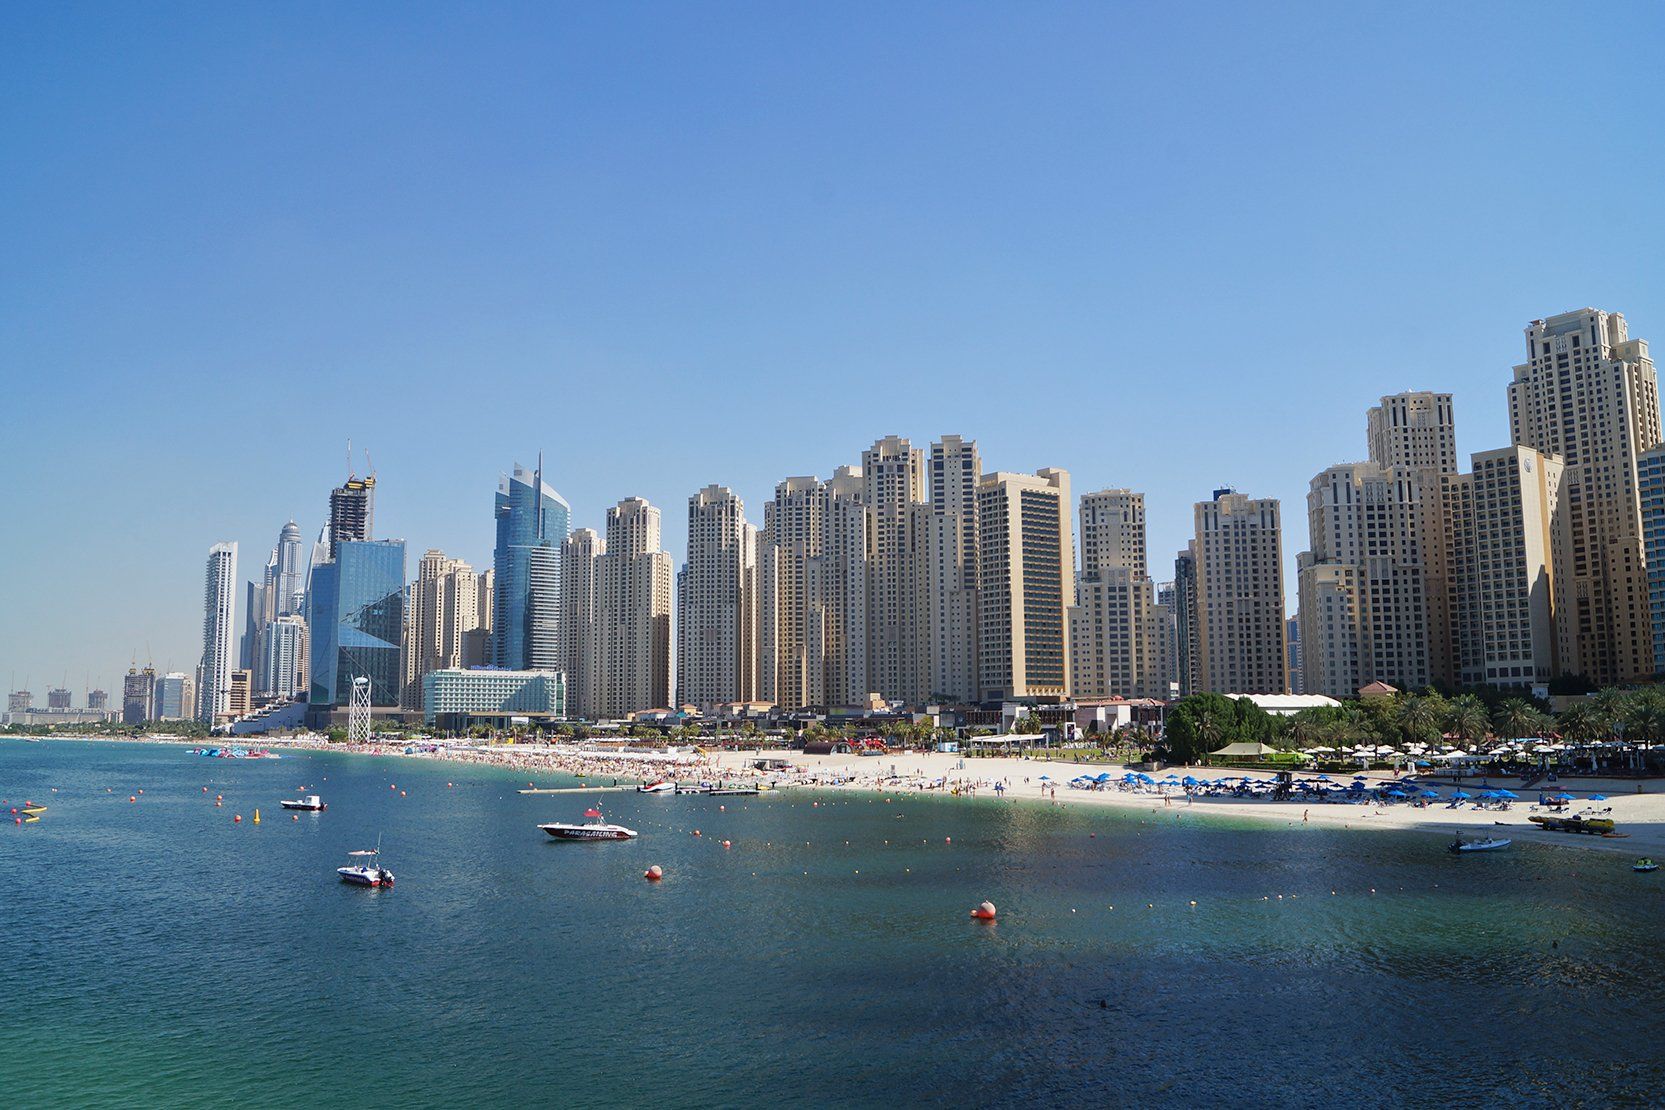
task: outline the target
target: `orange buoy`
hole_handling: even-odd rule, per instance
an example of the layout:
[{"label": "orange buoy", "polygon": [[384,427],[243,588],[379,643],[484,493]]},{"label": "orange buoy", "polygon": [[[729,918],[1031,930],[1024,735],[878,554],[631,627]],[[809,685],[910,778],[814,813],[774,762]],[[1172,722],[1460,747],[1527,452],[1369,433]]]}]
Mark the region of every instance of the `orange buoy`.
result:
[{"label": "orange buoy", "polygon": [[234,816],[234,823],[241,823],[242,819],[241,815],[239,814]]},{"label": "orange buoy", "polygon": [[223,802],[217,799],[214,803],[216,807],[223,807]]},{"label": "orange buoy", "polygon": [[698,829],[694,829],[692,835],[699,837],[702,835],[701,831]]},{"label": "orange buoy", "polygon": [[652,865],[644,874],[644,878],[650,881],[656,882],[662,880],[664,872],[660,865]]},{"label": "orange buoy", "polygon": [[977,907],[970,911],[970,916],[974,919],[985,921],[994,921],[996,917],[996,908],[992,902],[984,901]]},{"label": "orange buoy", "polygon": [[298,814],[292,814],[292,821],[298,822]]},{"label": "orange buoy", "polygon": [[136,796],[134,796],[130,795],[130,803],[136,802]]},{"label": "orange buoy", "polygon": [[722,846],[726,849],[731,848],[731,842],[726,839],[722,841]]},{"label": "orange buoy", "polygon": [[401,790],[399,793],[401,797],[406,797],[407,795],[406,791]]}]

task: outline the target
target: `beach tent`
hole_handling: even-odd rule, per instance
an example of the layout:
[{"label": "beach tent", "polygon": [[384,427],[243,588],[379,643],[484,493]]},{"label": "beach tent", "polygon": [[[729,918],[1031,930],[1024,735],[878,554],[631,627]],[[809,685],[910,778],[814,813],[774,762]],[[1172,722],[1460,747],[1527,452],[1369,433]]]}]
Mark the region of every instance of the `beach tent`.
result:
[{"label": "beach tent", "polygon": [[1271,746],[1256,742],[1235,742],[1208,754],[1215,756],[1247,758],[1267,755],[1276,751]]}]

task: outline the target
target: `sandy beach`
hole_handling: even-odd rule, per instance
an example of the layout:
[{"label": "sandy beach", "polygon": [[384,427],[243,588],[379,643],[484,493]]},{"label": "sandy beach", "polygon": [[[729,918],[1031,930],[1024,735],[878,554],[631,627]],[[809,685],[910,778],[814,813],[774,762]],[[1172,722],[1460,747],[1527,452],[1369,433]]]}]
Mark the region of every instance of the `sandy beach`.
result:
[{"label": "sandy beach", "polygon": [[[759,758],[775,758],[792,764],[796,772],[785,777],[831,788],[887,791],[920,790],[940,781],[932,793],[970,788],[979,797],[1075,806],[1100,806],[1170,813],[1177,819],[1216,816],[1366,830],[1396,829],[1466,837],[1501,836],[1523,843],[1539,843],[1595,850],[1629,856],[1665,854],[1665,783],[1644,783],[1645,793],[1637,794],[1635,781],[1586,779],[1557,783],[1582,799],[1592,793],[1606,794],[1607,801],[1571,804],[1565,813],[1608,809],[1624,838],[1544,832],[1527,819],[1549,810],[1536,807],[1537,790],[1516,790],[1522,797],[1506,811],[1474,808],[1472,804],[1453,809],[1443,799],[1420,808],[1409,804],[1388,805],[1204,798],[1118,790],[1079,790],[1066,785],[1078,775],[1108,772],[1119,781],[1125,767],[999,757],[969,759],[947,753],[904,753],[873,757],[764,753],[723,752],[714,759],[726,774],[736,774]],[[1270,780],[1272,773],[1211,768],[1173,768],[1159,773],[1213,779],[1228,775]],[[1384,772],[1367,776],[1371,785],[1404,781]],[[1447,782],[1429,783],[1447,799],[1455,788]],[[1470,777],[1462,787],[1472,794],[1486,788]],[[1489,786],[1514,789],[1518,782],[1498,780]],[[998,782],[1005,790],[998,796],[993,789]]]}]

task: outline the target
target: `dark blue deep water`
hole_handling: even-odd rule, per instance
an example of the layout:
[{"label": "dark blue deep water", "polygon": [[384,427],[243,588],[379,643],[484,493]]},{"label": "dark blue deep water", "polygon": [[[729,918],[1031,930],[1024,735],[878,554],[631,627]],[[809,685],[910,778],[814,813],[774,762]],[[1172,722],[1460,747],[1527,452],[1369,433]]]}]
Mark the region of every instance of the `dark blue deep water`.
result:
[{"label": "dark blue deep water", "polygon": [[[1200,821],[1195,815],[1102,813],[1030,803],[798,793],[751,799],[602,795],[607,816],[643,831],[636,843],[551,843],[535,823],[577,817],[589,797],[517,795],[514,773],[414,761],[294,752],[275,762],[205,760],[173,747],[0,740],[0,797],[50,804],[39,824],[0,827],[0,1098],[16,1106],[718,1106],[1081,1103],[1100,1105],[1656,1105],[1661,1101],[1665,875],[1634,876],[1621,858],[1538,845],[1456,859],[1432,836]],[[340,885],[333,868],[380,835],[399,884],[385,893]],[[326,797],[329,812],[292,819],[276,803],[305,783]],[[1000,905],[998,925],[971,923],[966,911],[985,897]],[[668,873],[658,886],[640,877],[655,862]]]}]

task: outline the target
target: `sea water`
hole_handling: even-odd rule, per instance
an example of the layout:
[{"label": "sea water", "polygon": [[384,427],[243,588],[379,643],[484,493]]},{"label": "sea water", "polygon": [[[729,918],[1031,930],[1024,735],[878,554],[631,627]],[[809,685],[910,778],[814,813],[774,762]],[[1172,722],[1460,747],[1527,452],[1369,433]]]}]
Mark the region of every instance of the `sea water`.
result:
[{"label": "sea water", "polygon": [[[298,752],[275,761],[205,759],[171,746],[0,740],[0,813],[29,799],[51,807],[38,823],[0,827],[0,1091],[9,1105],[728,1106],[1033,1103],[1359,1105],[1654,1103],[1660,1098],[1665,875],[1634,875],[1623,857],[1522,842],[1503,852],[1450,856],[1438,836],[1209,819],[1185,808],[1115,811],[1048,803],[800,790],[733,798],[606,793],[519,795],[526,773],[409,759]],[[535,827],[599,803],[607,818],[641,831],[632,842],[556,843]],[[379,892],[340,884],[334,869],[379,840],[398,885]],[[277,804],[306,788],[329,803],[327,812],[292,815]],[[999,907],[996,923],[973,922],[968,911],[986,898]]]}]

